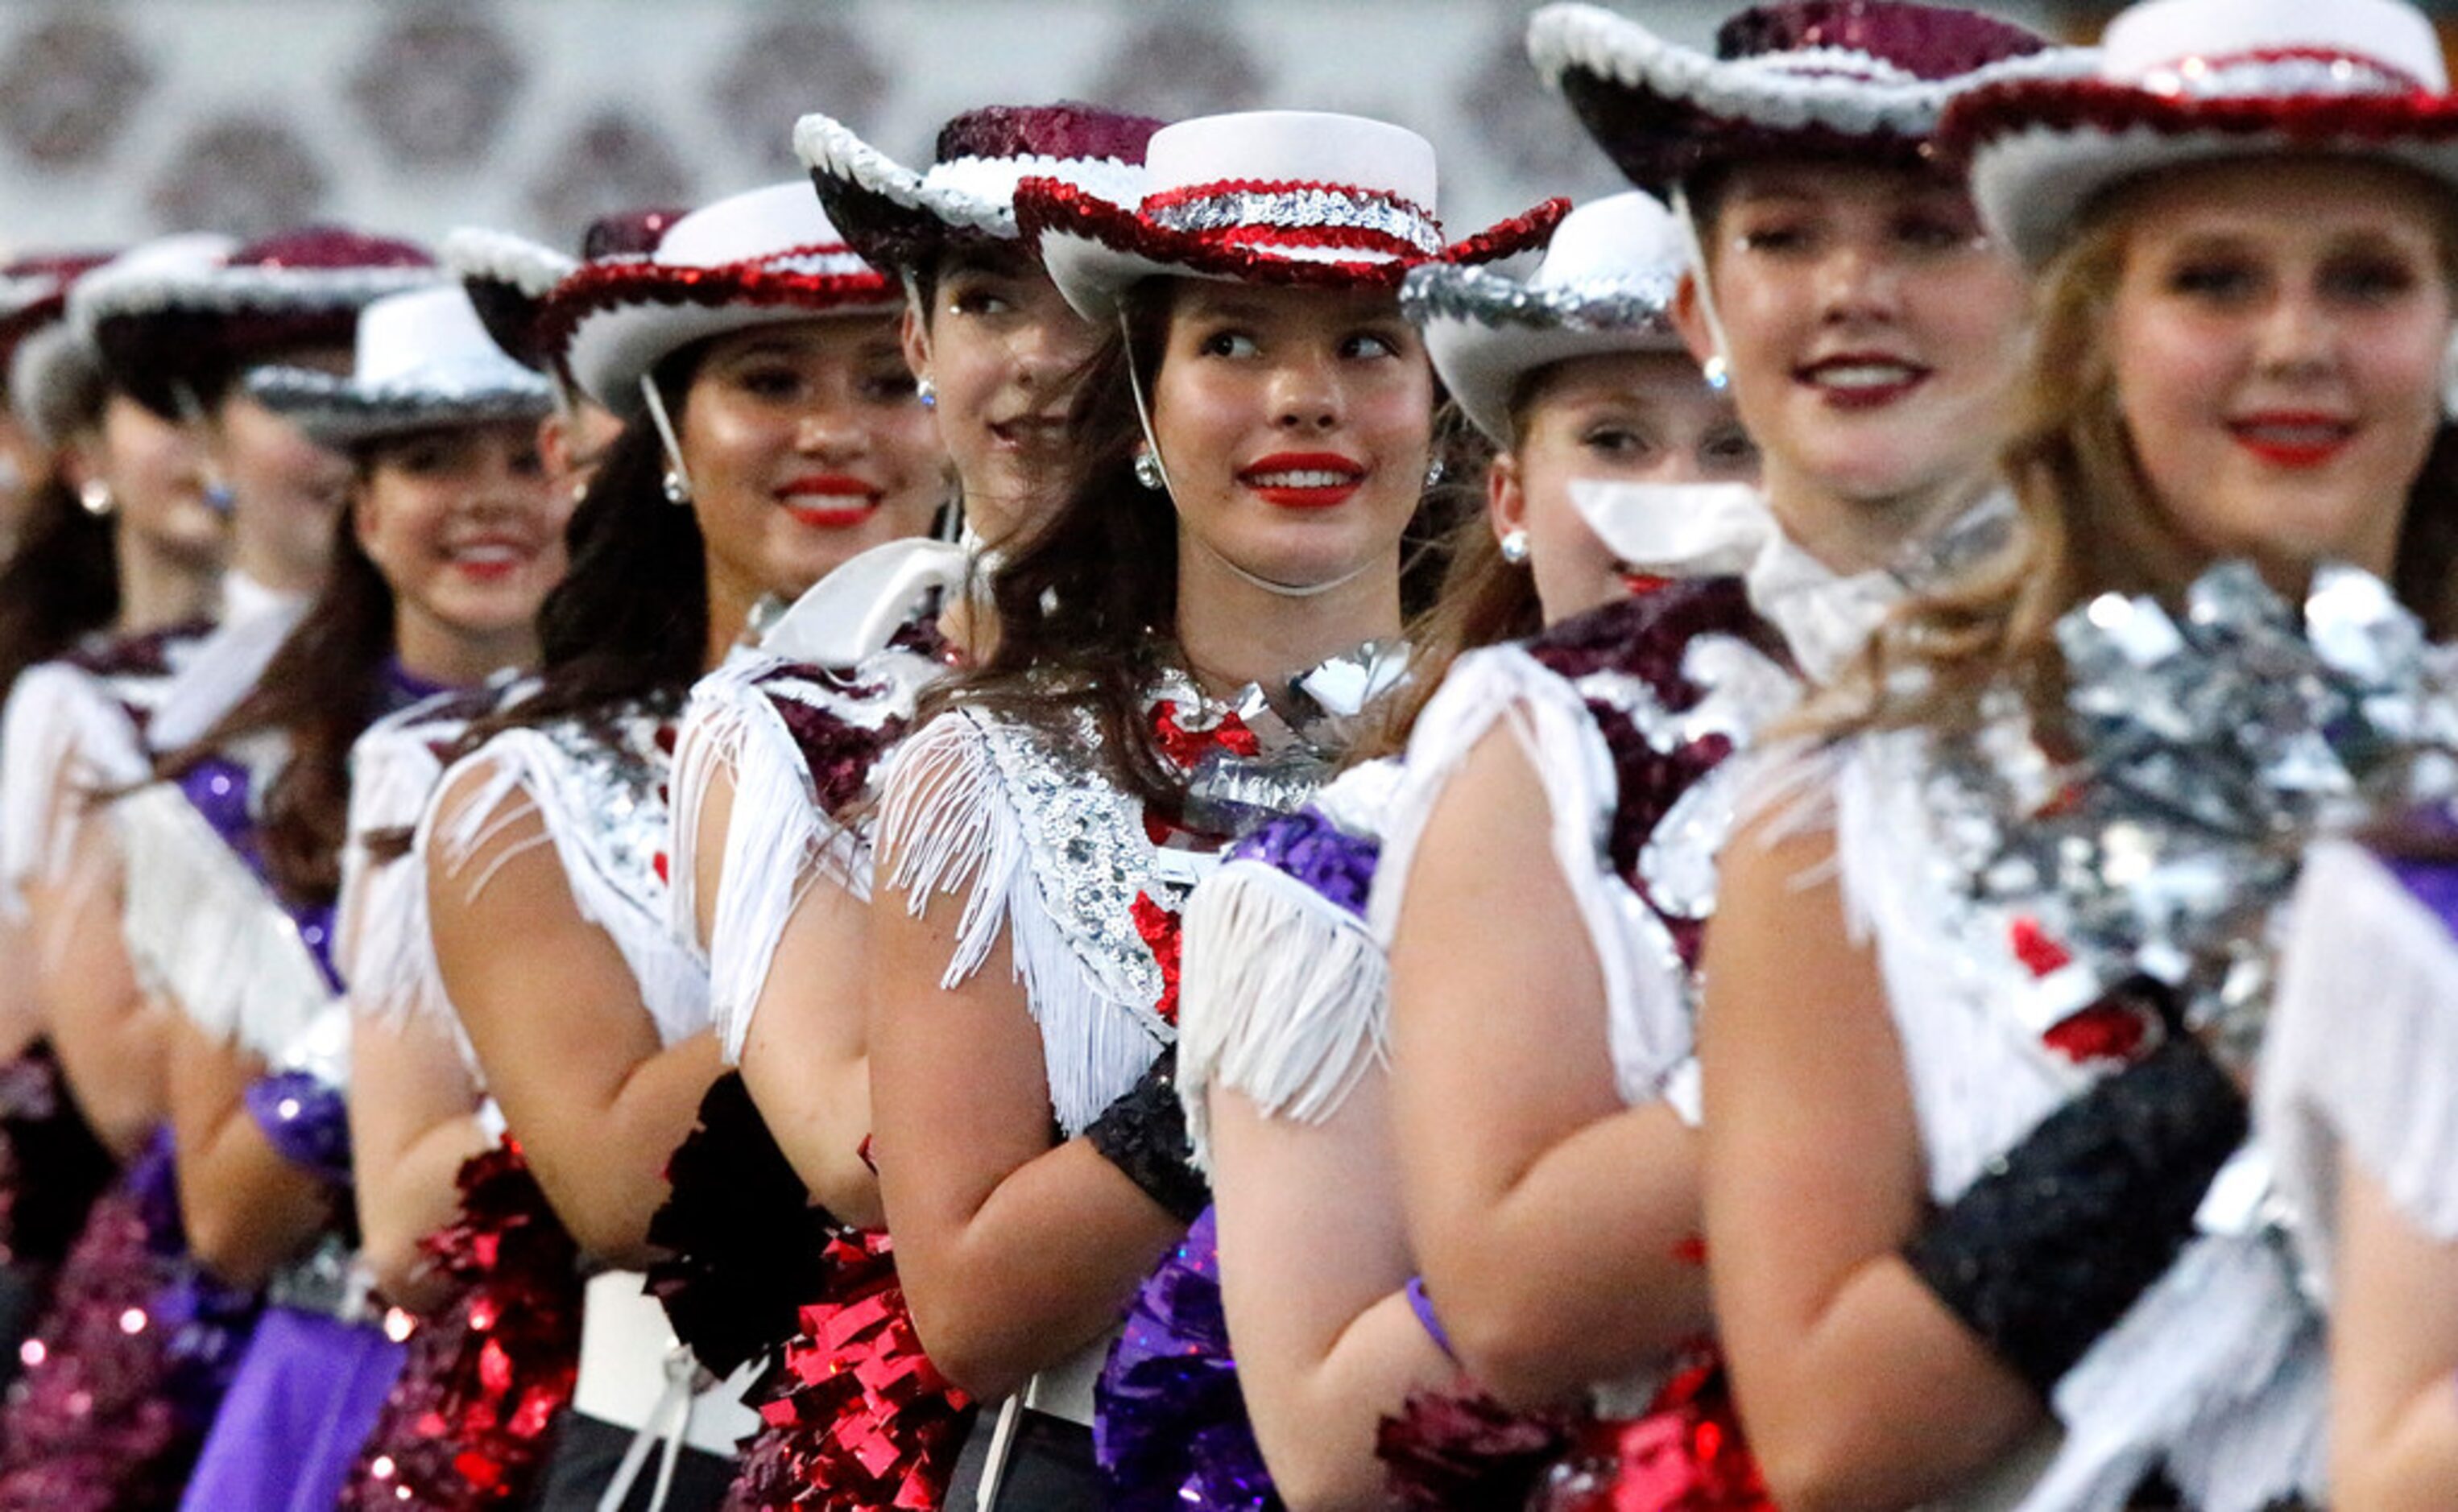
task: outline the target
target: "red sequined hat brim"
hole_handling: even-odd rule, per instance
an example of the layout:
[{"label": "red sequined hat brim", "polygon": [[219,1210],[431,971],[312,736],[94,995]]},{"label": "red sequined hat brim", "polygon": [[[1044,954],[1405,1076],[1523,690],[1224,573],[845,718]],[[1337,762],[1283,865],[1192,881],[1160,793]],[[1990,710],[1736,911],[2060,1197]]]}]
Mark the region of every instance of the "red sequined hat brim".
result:
[{"label": "red sequined hat brim", "polygon": [[781,271],[763,262],[698,267],[632,260],[590,263],[577,270],[552,293],[539,324],[540,340],[552,349],[567,349],[573,333],[590,318],[627,307],[653,306],[705,309],[793,307],[822,314],[900,304],[903,291],[891,278],[876,271],[855,274],[807,274]]},{"label": "red sequined hat brim", "polygon": [[[892,314],[903,306],[902,285],[876,269],[856,273],[818,274],[788,271],[777,266],[789,253],[775,258],[709,267],[677,265],[639,259],[585,264],[554,290],[537,325],[539,347],[568,368],[590,396],[620,416],[637,408],[636,382],[651,366],[685,345],[744,327],[807,318]],[[574,343],[592,322],[609,321],[638,327],[611,333],[612,352],[576,352]]]},{"label": "red sequined hat brim", "polygon": [[[1432,254],[1385,252],[1379,238],[1371,243],[1382,257],[1337,260],[1304,259],[1268,254],[1219,233],[1185,232],[1156,225],[1135,212],[1059,180],[1029,178],[1017,190],[1018,222],[1028,242],[1039,249],[1047,238],[1070,238],[1100,246],[1121,256],[1121,271],[1133,278],[1175,276],[1298,287],[1397,289],[1410,268],[1431,261],[1473,263],[1499,259],[1544,244],[1571,205],[1566,198],[1552,199]],[[1343,228],[1325,227],[1317,232],[1294,230],[1284,233],[1290,240],[1319,246],[1364,250],[1370,238]]]},{"label": "red sequined hat brim", "polygon": [[1948,107],[1937,136],[1942,153],[1964,165],[1991,141],[2029,130],[2117,135],[2141,130],[2167,135],[2218,134],[2247,138],[2272,138],[2291,148],[2328,149],[2338,145],[2360,151],[2392,145],[2444,144],[2458,140],[2458,94],[2358,94],[2288,98],[2161,95],[2128,86],[2086,79],[2028,81],[1978,88]]},{"label": "red sequined hat brim", "polygon": [[2424,93],[2281,97],[2171,96],[2094,79],[2016,82],[1986,87],[1953,102],[1940,127],[1940,156],[1968,172],[1983,214],[2021,259],[2035,265],[2051,256],[2102,194],[2116,184],[2175,164],[2250,155],[2331,153],[2403,164],[2458,190],[2458,96]]}]

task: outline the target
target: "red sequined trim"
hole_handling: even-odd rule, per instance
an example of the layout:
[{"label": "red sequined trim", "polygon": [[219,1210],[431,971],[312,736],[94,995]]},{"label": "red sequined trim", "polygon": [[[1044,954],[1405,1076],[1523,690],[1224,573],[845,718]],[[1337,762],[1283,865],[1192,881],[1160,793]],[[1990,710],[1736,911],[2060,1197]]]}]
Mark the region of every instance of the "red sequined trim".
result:
[{"label": "red sequined trim", "polygon": [[2100,1060],[2129,1060],[2142,1047],[2149,1037],[2149,1025],[2140,1010],[2120,1002],[2103,1002],[2085,1008],[2062,1021],[2042,1034],[2043,1043],[2073,1062],[2084,1063]]},{"label": "red sequined trim", "polygon": [[1130,908],[1135,928],[1152,952],[1164,984],[1154,1009],[1165,1024],[1177,1025],[1178,1009],[1181,944],[1181,919],[1156,901],[1147,894],[1139,893]]},{"label": "red sequined trim", "polygon": [[1935,137],[1942,152],[1955,164],[1967,167],[1972,155],[1995,139],[2036,129],[2070,132],[2087,128],[2115,135],[2142,129],[2160,135],[2275,135],[2312,145],[2346,140],[2365,146],[2442,144],[2458,137],[2458,97],[2430,94],[2312,96],[2297,98],[2162,96],[2133,87],[2093,80],[2031,81],[1988,86],[1958,98],[1948,109]]},{"label": "red sequined trim", "polygon": [[[1428,260],[1477,262],[1507,257],[1545,241],[1569,207],[1569,200],[1553,199],[1453,245],[1432,259],[1411,246],[1404,256],[1378,262],[1299,260],[1258,253],[1223,233],[1187,233],[1156,226],[1136,213],[1072,184],[1049,178],[1026,178],[1018,187],[1015,202],[1019,227],[1037,251],[1042,236],[1052,234],[1080,237],[1194,273],[1254,282],[1300,286],[1396,287],[1409,268]],[[1338,244],[1329,230],[1300,238],[1317,244]]]},{"label": "red sequined trim", "polygon": [[589,316],[626,305],[698,306],[703,308],[804,306],[823,312],[852,306],[894,306],[903,300],[901,284],[884,273],[813,274],[780,271],[774,263],[800,256],[851,253],[850,247],[824,246],[784,252],[763,259],[701,268],[631,260],[586,264],[565,279],[549,297],[538,320],[539,342],[548,350],[566,349],[574,331]]},{"label": "red sequined trim", "polygon": [[1182,721],[1178,703],[1165,699],[1155,706],[1152,715],[1153,727],[1161,754],[1174,764],[1190,772],[1207,753],[1217,748],[1243,757],[1260,755],[1260,740],[1234,712],[1225,713],[1211,726],[1190,726]]}]

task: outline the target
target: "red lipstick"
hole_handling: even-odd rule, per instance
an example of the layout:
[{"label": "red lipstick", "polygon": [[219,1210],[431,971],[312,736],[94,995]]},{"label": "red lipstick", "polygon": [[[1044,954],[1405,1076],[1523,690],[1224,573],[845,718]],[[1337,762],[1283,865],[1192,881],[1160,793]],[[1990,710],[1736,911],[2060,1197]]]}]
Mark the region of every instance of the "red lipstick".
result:
[{"label": "red lipstick", "polygon": [[1369,470],[1352,459],[1337,453],[1292,453],[1272,454],[1250,465],[1237,473],[1238,482],[1276,507],[1294,509],[1322,509],[1337,507],[1357,493]]},{"label": "red lipstick", "polygon": [[1844,353],[1822,358],[1796,370],[1796,380],[1814,389],[1826,404],[1836,409],[1858,412],[1881,409],[1905,398],[1927,379],[1929,369],[1886,353]]},{"label": "red lipstick", "polygon": [[2271,466],[2299,470],[2321,466],[2335,458],[2354,438],[2356,425],[2343,418],[2320,412],[2278,410],[2264,411],[2230,420],[2227,426],[2233,439],[2241,446]]},{"label": "red lipstick", "polygon": [[802,524],[816,528],[842,528],[862,524],[878,506],[880,490],[864,480],[847,475],[812,474],[793,479],[776,490],[788,511]]}]

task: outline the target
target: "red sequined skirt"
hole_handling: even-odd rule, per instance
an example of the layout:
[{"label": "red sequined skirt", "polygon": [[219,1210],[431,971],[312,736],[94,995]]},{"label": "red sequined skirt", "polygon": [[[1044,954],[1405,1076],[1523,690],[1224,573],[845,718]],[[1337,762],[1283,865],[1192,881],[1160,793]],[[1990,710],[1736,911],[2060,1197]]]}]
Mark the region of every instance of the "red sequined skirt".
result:
[{"label": "red sequined skirt", "polygon": [[345,1483],[340,1506],[347,1512],[461,1512],[523,1504],[545,1464],[550,1426],[572,1397],[577,1368],[581,1295],[576,1246],[551,1209],[517,1147],[510,1144],[469,1160],[460,1172],[462,1216],[425,1243],[440,1270],[456,1283],[452,1297],[427,1318],[410,1342],[407,1361]]},{"label": "red sequined skirt", "polygon": [[940,1507],[973,1414],[969,1398],[941,1376],[922,1349],[896,1276],[889,1237],[885,1232],[843,1231],[828,1243],[825,1297],[800,1310],[800,1332],[748,1397],[764,1424],[748,1443],[727,1512],[862,1512],[893,1508],[920,1512]]},{"label": "red sequined skirt", "polygon": [[1611,1420],[1568,1414],[1518,1414],[1479,1394],[1412,1398],[1401,1417],[1385,1421],[1376,1445],[1395,1502],[1407,1508],[1523,1507],[1529,1512],[1776,1512],[1746,1445],[1720,1364],[1703,1357],[1679,1368],[1642,1417]]}]

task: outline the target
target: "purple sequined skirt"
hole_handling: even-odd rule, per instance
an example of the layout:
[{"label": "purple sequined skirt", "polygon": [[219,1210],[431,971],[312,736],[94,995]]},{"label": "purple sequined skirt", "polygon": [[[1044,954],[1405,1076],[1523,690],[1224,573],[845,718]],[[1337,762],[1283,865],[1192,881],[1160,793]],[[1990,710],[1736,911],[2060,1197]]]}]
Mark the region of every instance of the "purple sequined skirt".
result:
[{"label": "purple sequined skirt", "polygon": [[179,1505],[183,1512],[332,1512],[344,1481],[402,1366],[405,1349],[371,1323],[344,1323],[323,1315],[278,1306],[265,1310],[208,1436]]},{"label": "purple sequined skirt", "polygon": [[1215,1212],[1208,1208],[1140,1289],[1096,1389],[1095,1450],[1110,1494],[1105,1504],[1114,1512],[1275,1512],[1281,1506],[1252,1433],[1236,1376],[1220,1296]]},{"label": "purple sequined skirt", "polygon": [[253,1315],[252,1301],[200,1277],[185,1262],[168,1140],[163,1135],[94,1206],[59,1273],[51,1307],[20,1353],[26,1368],[0,1412],[0,1512],[133,1512],[168,1506],[176,1500],[243,1344]]}]

